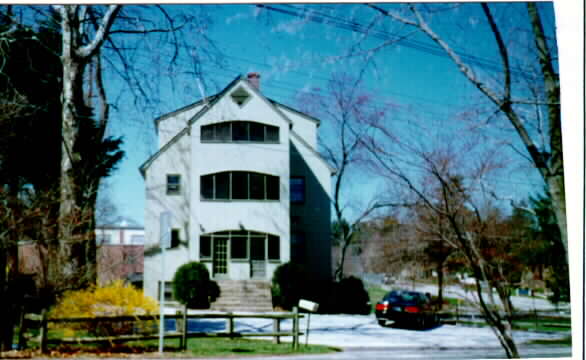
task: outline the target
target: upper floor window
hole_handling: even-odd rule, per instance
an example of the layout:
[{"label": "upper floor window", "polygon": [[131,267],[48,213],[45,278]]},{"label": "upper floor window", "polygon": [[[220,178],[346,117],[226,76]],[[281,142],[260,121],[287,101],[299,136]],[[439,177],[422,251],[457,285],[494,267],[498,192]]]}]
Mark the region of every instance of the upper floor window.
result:
[{"label": "upper floor window", "polygon": [[168,174],[167,177],[166,191],[167,195],[175,195],[180,194],[181,190],[181,176],[177,174]]},{"label": "upper floor window", "polygon": [[201,198],[205,200],[280,200],[279,177],[265,174],[239,171],[231,171],[205,175],[201,177]]},{"label": "upper floor window", "polygon": [[305,200],[305,177],[292,177],[290,180],[290,199],[291,203],[303,203]]},{"label": "upper floor window", "polygon": [[232,121],[201,126],[201,142],[240,142],[263,143],[279,143],[279,128],[276,126],[269,125],[248,121]]}]

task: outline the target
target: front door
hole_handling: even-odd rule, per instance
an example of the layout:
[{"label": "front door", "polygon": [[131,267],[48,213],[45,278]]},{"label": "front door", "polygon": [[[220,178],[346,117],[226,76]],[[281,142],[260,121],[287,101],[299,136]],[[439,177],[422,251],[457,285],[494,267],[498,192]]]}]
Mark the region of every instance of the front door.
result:
[{"label": "front door", "polygon": [[251,237],[250,251],[251,267],[251,278],[260,278],[264,279],[266,276],[266,266],[265,243],[265,237]]},{"label": "front door", "polygon": [[217,237],[214,239],[213,260],[213,277],[218,278],[227,277],[228,271],[227,272],[228,263],[227,259],[228,243],[228,238],[222,237]]}]

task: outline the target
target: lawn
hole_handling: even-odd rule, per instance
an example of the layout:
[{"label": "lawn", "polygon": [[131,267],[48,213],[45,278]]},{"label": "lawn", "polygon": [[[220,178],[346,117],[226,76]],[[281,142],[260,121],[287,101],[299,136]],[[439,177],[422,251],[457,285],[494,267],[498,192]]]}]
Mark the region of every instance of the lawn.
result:
[{"label": "lawn", "polygon": [[[195,356],[200,357],[216,357],[274,355],[309,354],[319,354],[340,351],[340,349],[319,345],[308,345],[300,344],[299,349],[294,351],[291,343],[274,344],[271,340],[247,339],[241,338],[229,339],[228,338],[192,338],[187,341],[187,351],[179,351],[179,339],[166,339],[164,349],[166,356],[173,357]],[[70,356],[83,356],[83,354],[140,354],[146,357],[158,354],[158,340],[146,340],[144,341],[132,341],[120,344],[98,343],[76,344],[49,345],[49,350],[53,355]],[[59,338],[64,335],[62,330],[52,329],[50,333],[50,338]],[[29,341],[29,347],[38,348],[36,341]],[[81,335],[78,331],[75,335]]]},{"label": "lawn", "polygon": [[332,347],[316,345],[300,345],[298,351],[293,350],[291,343],[287,343],[275,344],[270,341],[264,340],[238,339],[233,339],[193,338],[188,340],[188,352],[196,356],[204,356],[255,355],[269,355],[302,354],[321,354],[340,350]]},{"label": "lawn", "polygon": [[373,313],[376,303],[381,300],[388,291],[383,289],[380,287],[372,285],[367,285],[367,290],[369,297]]},{"label": "lawn", "polygon": [[[540,318],[535,321],[535,319],[513,320],[513,330],[540,332],[557,332],[566,333],[570,331],[571,329],[570,319],[565,319],[561,318],[554,321],[547,318]],[[485,322],[480,320],[478,321],[459,320],[457,324],[478,327],[484,327],[489,325]]]},{"label": "lawn", "polygon": [[[179,351],[179,339],[169,339],[165,340],[164,352],[166,357],[182,357],[186,356],[207,357],[220,357],[272,355],[311,354],[319,354],[340,351],[336,348],[317,345],[300,345],[298,352],[293,350],[291,343],[275,344],[268,340],[235,339],[217,338],[190,338],[187,343],[187,351]],[[158,340],[149,340],[147,341],[137,341],[114,345],[106,344],[68,345],[51,346],[50,350],[66,355],[71,354],[80,355],[88,353],[95,354],[141,354],[146,357],[158,355]]]},{"label": "lawn", "polygon": [[541,339],[529,341],[528,344],[547,345],[560,345],[571,346],[572,344],[572,337],[570,336],[566,336],[566,337],[558,339]]}]

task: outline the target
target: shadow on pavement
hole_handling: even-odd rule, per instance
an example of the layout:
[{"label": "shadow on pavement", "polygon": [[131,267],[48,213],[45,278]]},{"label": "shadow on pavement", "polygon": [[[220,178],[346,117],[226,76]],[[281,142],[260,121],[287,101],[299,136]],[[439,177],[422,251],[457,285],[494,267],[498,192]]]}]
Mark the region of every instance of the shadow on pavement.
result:
[{"label": "shadow on pavement", "polygon": [[426,327],[421,327],[414,324],[391,323],[384,326],[385,327],[397,329],[411,330],[418,331],[430,331],[439,328],[443,326],[441,323],[437,323],[429,325],[424,326]]}]

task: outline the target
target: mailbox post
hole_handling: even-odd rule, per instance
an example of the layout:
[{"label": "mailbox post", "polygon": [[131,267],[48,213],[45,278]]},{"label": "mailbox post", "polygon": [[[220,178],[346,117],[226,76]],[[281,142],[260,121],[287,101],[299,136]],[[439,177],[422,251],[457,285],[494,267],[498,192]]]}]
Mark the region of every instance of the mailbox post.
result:
[{"label": "mailbox post", "polygon": [[310,314],[313,312],[317,312],[319,305],[320,304],[307,300],[301,299],[299,302],[299,308],[308,311],[308,314],[306,326],[306,347],[308,344],[308,339],[310,328]]}]

